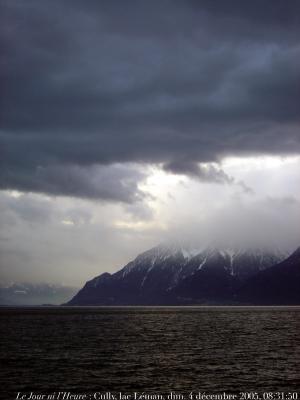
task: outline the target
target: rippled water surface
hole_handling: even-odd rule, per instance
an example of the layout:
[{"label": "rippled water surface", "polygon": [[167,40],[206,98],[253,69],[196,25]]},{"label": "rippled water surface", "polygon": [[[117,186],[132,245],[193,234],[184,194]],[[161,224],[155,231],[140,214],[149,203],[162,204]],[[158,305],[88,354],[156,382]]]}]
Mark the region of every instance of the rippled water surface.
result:
[{"label": "rippled water surface", "polygon": [[55,391],[60,390],[81,391],[157,391],[161,392],[176,391],[206,391],[210,392],[250,390],[294,391],[300,389],[300,308],[264,308],[196,307],[192,308],[68,308],[0,309],[1,353],[1,391],[3,398],[10,399],[9,394],[15,394],[19,391]]}]

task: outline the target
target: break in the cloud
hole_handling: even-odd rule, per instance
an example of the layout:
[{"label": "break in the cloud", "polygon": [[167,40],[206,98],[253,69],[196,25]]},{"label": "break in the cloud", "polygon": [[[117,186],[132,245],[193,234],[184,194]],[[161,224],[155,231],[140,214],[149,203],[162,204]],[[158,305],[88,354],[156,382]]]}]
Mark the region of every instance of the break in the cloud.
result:
[{"label": "break in the cloud", "polygon": [[[124,163],[160,163],[172,171],[179,162],[185,165],[185,173],[194,175],[197,163],[217,162],[230,155],[273,154],[300,153],[299,119],[300,45],[300,5],[298,1],[269,0],[249,2],[204,0],[198,1],[122,1],[106,2],[77,0],[70,2],[66,0],[1,0],[1,44],[2,50],[1,75],[1,167],[0,184],[2,189],[15,189],[66,195],[133,202],[140,196],[135,184],[123,184],[124,171],[100,172],[100,178],[94,177],[95,165],[107,165]],[[229,179],[221,172],[198,165],[197,179],[225,181]],[[120,193],[105,176],[116,174],[116,182],[120,182]],[[127,181],[133,177],[130,170]],[[71,182],[66,185],[67,176]]]}]

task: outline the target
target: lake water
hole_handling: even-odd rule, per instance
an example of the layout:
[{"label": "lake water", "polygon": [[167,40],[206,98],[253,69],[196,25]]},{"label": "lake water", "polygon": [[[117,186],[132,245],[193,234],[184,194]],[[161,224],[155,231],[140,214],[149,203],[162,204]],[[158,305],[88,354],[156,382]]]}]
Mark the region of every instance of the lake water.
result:
[{"label": "lake water", "polygon": [[54,307],[50,308],[0,308],[1,354],[1,376],[0,380],[2,399],[16,399],[17,392],[33,392],[50,393],[59,391],[84,392],[88,393],[110,391],[159,393],[201,391],[212,393],[225,391],[229,393],[244,391],[297,391],[300,387],[300,307],[253,308],[240,307],[140,308],[103,308],[99,307],[79,308]]}]

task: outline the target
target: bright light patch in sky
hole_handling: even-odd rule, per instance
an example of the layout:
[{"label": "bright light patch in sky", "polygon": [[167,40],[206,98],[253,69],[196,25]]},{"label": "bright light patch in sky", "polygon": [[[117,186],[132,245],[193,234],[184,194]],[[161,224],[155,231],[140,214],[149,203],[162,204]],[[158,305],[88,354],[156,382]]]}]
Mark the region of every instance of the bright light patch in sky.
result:
[{"label": "bright light patch in sky", "polygon": [[240,170],[241,169],[244,171],[249,171],[267,169],[276,169],[286,165],[300,165],[300,156],[257,156],[255,157],[228,157],[223,160],[221,164],[225,168],[233,168],[235,167]]}]

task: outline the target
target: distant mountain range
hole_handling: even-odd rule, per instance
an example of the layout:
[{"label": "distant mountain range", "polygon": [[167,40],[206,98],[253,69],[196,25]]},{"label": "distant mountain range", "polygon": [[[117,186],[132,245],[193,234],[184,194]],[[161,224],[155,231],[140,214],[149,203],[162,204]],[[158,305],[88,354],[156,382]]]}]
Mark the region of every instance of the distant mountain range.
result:
[{"label": "distant mountain range", "polygon": [[67,304],[71,306],[80,305],[184,305],[203,304],[300,304],[300,278],[299,249],[286,260],[286,254],[276,251],[257,249],[216,248],[211,246],[203,249],[189,249],[176,246],[164,246],[160,245],[139,255],[136,259],[114,274],[105,273],[89,281],[85,285]]},{"label": "distant mountain range", "polygon": [[47,304],[58,305],[65,302],[73,296],[78,290],[78,288],[71,287],[67,286],[42,283],[38,284],[24,283],[14,283],[4,286],[0,286],[0,305],[38,305]]}]

